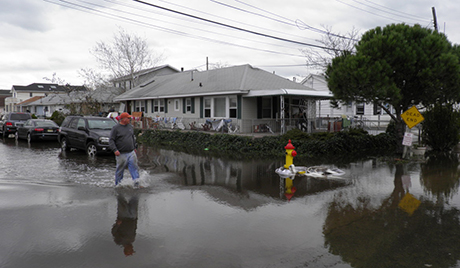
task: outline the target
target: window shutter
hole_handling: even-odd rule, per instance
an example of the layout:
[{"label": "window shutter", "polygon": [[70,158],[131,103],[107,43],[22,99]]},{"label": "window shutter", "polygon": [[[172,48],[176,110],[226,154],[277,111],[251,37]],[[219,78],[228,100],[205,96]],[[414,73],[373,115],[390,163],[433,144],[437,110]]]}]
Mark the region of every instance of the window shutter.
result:
[{"label": "window shutter", "polygon": [[200,97],[200,118],[203,118],[204,116],[203,112],[204,108],[204,98],[202,97]]},{"label": "window shutter", "polygon": [[241,119],[242,100],[242,96],[240,95],[238,95],[237,98],[237,119]]},{"label": "window shutter", "polygon": [[195,112],[195,99],[193,96],[191,99],[191,113],[194,114]]},{"label": "window shutter", "polygon": [[182,98],[183,106],[183,112],[185,115],[186,111],[186,98]]},{"label": "window shutter", "polygon": [[169,99],[165,98],[164,103],[164,109],[165,113],[168,113],[168,100]]},{"label": "window shutter", "polygon": [[260,119],[262,118],[262,97],[257,97],[257,118]]}]

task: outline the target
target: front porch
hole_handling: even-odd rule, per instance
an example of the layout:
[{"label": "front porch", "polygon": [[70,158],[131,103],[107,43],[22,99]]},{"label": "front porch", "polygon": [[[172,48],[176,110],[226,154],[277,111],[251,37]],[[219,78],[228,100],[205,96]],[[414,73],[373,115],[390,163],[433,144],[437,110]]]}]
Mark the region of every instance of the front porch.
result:
[{"label": "front porch", "polygon": [[344,118],[338,117],[317,117],[312,120],[308,120],[300,118],[274,119],[217,119],[195,118],[165,117],[158,117],[154,118],[148,117],[136,117],[131,121],[135,127],[141,129],[171,129],[205,131],[220,133],[251,134],[265,133],[266,134],[283,134],[282,128],[284,123],[285,132],[296,128],[308,133],[321,132],[337,132],[350,127],[360,127],[367,131],[372,135],[376,135],[385,131],[389,121],[384,119],[368,120],[364,118],[349,122],[344,121]]}]

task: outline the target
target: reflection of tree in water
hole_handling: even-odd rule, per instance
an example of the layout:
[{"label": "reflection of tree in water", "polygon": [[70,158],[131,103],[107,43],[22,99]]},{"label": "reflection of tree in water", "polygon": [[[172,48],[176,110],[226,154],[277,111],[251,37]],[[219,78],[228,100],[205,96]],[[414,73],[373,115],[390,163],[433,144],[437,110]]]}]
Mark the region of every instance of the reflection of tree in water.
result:
[{"label": "reflection of tree in water", "polygon": [[329,206],[328,213],[323,230],[325,237],[325,243],[331,253],[339,255],[354,267],[427,267],[426,265],[434,267],[454,267],[460,258],[460,211],[455,208],[445,210],[443,206],[439,206],[425,199],[416,212],[411,216],[397,207],[404,194],[402,183],[403,166],[397,165],[395,175],[395,189],[391,195],[379,205],[372,205],[370,197],[360,197],[354,202],[349,200],[343,195],[338,195]]},{"label": "reflection of tree in water", "polygon": [[451,153],[439,153],[435,154],[433,153],[427,155],[427,162],[421,165],[421,170],[420,181],[425,190],[430,192],[440,201],[444,199],[449,199],[457,192],[459,184],[460,173],[458,169],[459,161],[457,154]]}]

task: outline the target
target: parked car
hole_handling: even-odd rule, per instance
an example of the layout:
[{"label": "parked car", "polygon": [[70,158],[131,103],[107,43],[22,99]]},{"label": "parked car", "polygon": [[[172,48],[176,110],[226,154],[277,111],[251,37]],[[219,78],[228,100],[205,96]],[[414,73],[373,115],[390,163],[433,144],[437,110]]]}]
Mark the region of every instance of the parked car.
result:
[{"label": "parked car", "polygon": [[29,119],[23,125],[18,127],[15,135],[16,139],[25,139],[29,142],[36,140],[57,140],[58,135],[59,131],[59,127],[54,121],[46,119]]},{"label": "parked car", "polygon": [[18,126],[23,126],[24,122],[30,119],[32,119],[32,117],[30,113],[17,112],[10,112],[3,115],[0,120],[0,130],[2,133],[2,137],[7,137],[11,134],[15,134],[16,131]]},{"label": "parked car", "polygon": [[61,125],[58,136],[58,140],[63,151],[67,151],[73,148],[84,150],[90,157],[100,153],[107,153],[111,152],[109,145],[109,137],[112,127],[118,123],[111,118],[99,117],[73,116],[67,116]]}]

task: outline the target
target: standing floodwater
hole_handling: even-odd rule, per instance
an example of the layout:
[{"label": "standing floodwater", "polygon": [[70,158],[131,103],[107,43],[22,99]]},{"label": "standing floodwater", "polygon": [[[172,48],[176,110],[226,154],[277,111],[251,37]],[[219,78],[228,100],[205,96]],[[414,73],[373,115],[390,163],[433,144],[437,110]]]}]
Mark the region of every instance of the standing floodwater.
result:
[{"label": "standing floodwater", "polygon": [[111,155],[88,158],[84,152],[76,151],[62,153],[57,143],[29,143],[6,138],[0,145],[0,267],[265,267],[456,267],[460,256],[460,200],[458,192],[460,174],[454,158],[447,165],[445,159],[423,163],[394,164],[373,160],[368,160],[339,166],[347,173],[342,178],[332,179],[300,177],[293,179],[293,195],[286,195],[285,184],[274,171],[284,164],[284,159],[236,161],[145,147],[139,148],[138,155],[143,189],[133,190],[127,181],[123,187],[114,188],[115,158]]}]

